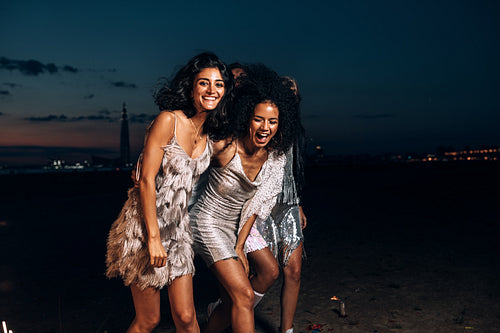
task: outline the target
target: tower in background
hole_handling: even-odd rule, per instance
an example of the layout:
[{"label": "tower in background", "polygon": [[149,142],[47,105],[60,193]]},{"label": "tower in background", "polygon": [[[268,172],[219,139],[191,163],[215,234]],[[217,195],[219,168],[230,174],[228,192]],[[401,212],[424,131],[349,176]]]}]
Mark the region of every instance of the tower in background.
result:
[{"label": "tower in background", "polygon": [[130,159],[130,148],[129,135],[128,120],[126,104],[123,102],[122,116],[121,121],[120,144],[120,164],[123,166],[128,166],[131,164]]}]

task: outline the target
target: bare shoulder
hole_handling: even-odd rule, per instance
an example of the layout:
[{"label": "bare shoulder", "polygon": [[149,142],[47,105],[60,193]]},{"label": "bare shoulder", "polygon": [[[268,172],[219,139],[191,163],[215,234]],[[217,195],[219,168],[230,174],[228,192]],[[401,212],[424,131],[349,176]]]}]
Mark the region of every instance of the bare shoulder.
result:
[{"label": "bare shoulder", "polygon": [[229,138],[213,142],[213,155],[212,157],[214,165],[220,166],[224,166],[231,160],[235,153],[236,145],[234,140],[230,138]]},{"label": "bare shoulder", "polygon": [[214,154],[218,154],[224,152],[228,147],[232,145],[232,141],[234,141],[230,138],[226,138],[226,139],[219,140],[214,142],[213,145],[213,152]]},{"label": "bare shoulder", "polygon": [[155,119],[154,122],[159,124],[162,125],[167,125],[170,123],[174,124],[175,118],[174,111],[161,111]]},{"label": "bare shoulder", "polygon": [[158,140],[163,144],[168,143],[171,139],[173,135],[175,124],[175,114],[171,111],[162,111],[153,121],[150,126],[148,130],[148,136],[155,139],[155,141]]}]

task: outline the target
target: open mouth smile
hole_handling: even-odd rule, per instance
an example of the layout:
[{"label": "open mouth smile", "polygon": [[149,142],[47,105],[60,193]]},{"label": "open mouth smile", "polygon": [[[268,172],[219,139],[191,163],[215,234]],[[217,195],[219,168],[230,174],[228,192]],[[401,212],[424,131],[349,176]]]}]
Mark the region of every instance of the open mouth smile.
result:
[{"label": "open mouth smile", "polygon": [[256,133],[256,141],[261,144],[265,144],[267,142],[270,135],[270,133]]}]

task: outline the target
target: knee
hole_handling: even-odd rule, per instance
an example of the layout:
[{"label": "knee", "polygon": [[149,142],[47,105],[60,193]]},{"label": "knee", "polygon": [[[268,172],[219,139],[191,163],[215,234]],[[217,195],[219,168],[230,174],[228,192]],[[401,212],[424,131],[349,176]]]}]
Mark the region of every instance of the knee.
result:
[{"label": "knee", "polygon": [[278,264],[276,262],[272,265],[269,265],[264,268],[266,269],[261,269],[257,271],[257,275],[259,280],[261,281],[265,281],[267,285],[271,286],[278,278],[280,273]]},{"label": "knee", "polygon": [[138,332],[150,332],[152,331],[159,325],[160,321],[160,314],[159,312],[157,313],[151,313],[146,316],[136,316],[135,322],[137,329],[138,327]]},{"label": "knee", "polygon": [[253,290],[250,285],[248,288],[241,289],[238,293],[235,294],[235,299],[233,300],[233,304],[238,307],[242,307],[251,309],[252,307],[253,309],[254,301],[254,297],[255,295]]},{"label": "knee", "polygon": [[266,272],[267,277],[268,275],[268,280],[271,282],[273,282],[277,280],[279,276],[279,267],[277,263],[276,264],[270,267],[269,268]]},{"label": "knee", "polygon": [[177,327],[177,331],[185,331],[194,326],[196,321],[196,314],[194,310],[195,309],[181,309],[183,310],[175,311],[173,314],[174,319],[175,317],[175,322]]},{"label": "knee", "polygon": [[301,265],[290,264],[285,267],[284,272],[284,278],[288,280],[297,283],[299,283],[301,279]]}]

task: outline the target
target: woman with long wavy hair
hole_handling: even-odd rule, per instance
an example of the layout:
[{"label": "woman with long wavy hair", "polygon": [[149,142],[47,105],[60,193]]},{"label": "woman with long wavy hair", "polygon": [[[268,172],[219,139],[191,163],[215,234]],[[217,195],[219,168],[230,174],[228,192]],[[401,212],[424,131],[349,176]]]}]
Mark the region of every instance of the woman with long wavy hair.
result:
[{"label": "woman with long wavy hair", "polygon": [[223,131],[227,124],[227,111],[232,93],[233,82],[230,71],[222,61],[212,53],[203,53],[194,57],[178,72],[170,83],[160,88],[155,95],[155,102],[162,111],[148,128],[143,151],[137,166],[137,185],[129,190],[129,196],[119,216],[112,226],[108,237],[107,262],[107,277],[122,277],[125,284],[131,288],[136,315],[127,332],[151,332],[160,322],[160,288],[167,287],[173,319],[178,332],[199,332],[193,298],[192,276],[194,272],[192,238],[187,207],[193,185],[208,166],[212,152],[212,140],[219,140],[228,135]]}]

